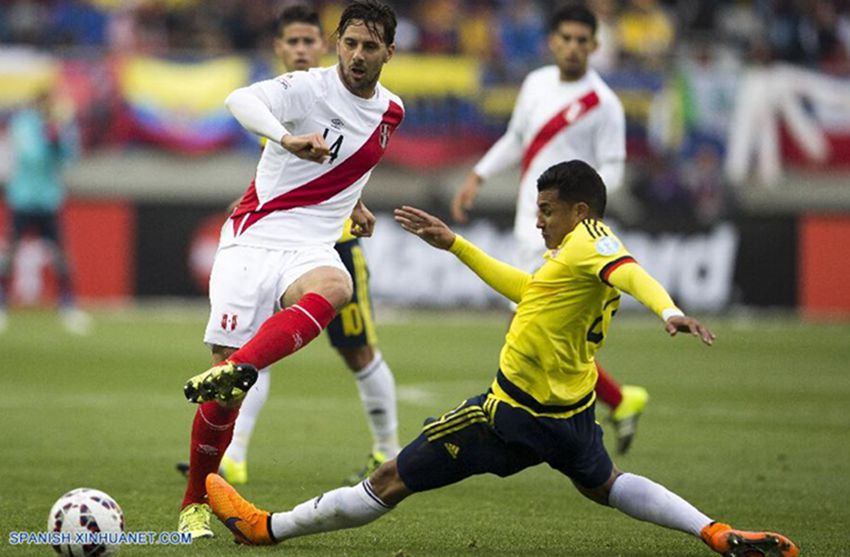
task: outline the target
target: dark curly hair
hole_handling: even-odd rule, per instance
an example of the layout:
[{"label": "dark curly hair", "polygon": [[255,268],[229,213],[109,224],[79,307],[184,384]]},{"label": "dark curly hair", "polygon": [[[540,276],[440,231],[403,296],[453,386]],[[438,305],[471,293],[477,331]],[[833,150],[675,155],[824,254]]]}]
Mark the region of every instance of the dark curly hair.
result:
[{"label": "dark curly hair", "polygon": [[378,0],[355,0],[344,9],[336,33],[338,37],[343,35],[348,26],[355,22],[362,22],[375,37],[381,38],[387,46],[392,45],[394,41],[397,22],[395,13],[392,7]]}]

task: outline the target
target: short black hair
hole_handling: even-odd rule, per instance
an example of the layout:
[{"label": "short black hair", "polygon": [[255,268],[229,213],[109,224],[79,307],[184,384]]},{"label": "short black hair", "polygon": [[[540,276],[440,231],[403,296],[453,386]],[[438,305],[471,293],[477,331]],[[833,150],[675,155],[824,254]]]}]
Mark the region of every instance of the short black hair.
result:
[{"label": "short black hair", "polygon": [[[381,38],[387,46],[393,45],[397,23],[395,12],[392,7],[378,0],[355,0],[344,9],[336,33],[338,37],[342,36],[349,25],[356,21],[363,22],[372,34]],[[384,34],[379,33],[378,25],[382,26]]]},{"label": "short black hair", "polygon": [[596,16],[587,6],[582,3],[576,2],[571,2],[559,6],[553,13],[550,18],[549,25],[549,29],[552,33],[557,32],[562,22],[576,22],[584,24],[590,27],[593,35],[596,34],[598,24]]},{"label": "short black hair", "polygon": [[278,16],[275,22],[275,35],[279,37],[283,35],[284,28],[289,25],[295,23],[302,23],[318,27],[321,34],[321,24],[318,12],[311,7],[303,4],[295,4],[284,8]]},{"label": "short black hair", "polygon": [[537,180],[538,191],[558,188],[558,199],[572,203],[579,202],[586,202],[590,208],[592,216],[600,218],[604,216],[607,200],[606,188],[602,179],[595,169],[586,162],[579,160],[564,161],[548,168]]}]

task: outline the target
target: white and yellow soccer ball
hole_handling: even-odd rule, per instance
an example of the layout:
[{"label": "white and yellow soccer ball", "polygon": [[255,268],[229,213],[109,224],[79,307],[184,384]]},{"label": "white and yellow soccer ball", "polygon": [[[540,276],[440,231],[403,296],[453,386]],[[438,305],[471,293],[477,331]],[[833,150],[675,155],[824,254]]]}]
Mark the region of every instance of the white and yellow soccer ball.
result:
[{"label": "white and yellow soccer ball", "polygon": [[62,535],[60,544],[53,546],[57,553],[69,557],[103,557],[115,554],[121,545],[109,544],[109,538],[116,539],[124,532],[124,519],[122,510],[112,497],[101,491],[89,488],[77,488],[61,496],[51,508],[47,523],[47,531]]}]

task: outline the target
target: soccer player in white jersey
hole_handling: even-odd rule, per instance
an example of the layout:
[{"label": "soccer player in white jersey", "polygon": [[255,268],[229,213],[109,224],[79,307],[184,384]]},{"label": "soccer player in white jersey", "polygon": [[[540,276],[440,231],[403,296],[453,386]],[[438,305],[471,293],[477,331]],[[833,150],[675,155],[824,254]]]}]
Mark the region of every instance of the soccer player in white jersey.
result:
[{"label": "soccer player in white jersey", "polygon": [[[372,448],[363,469],[345,479],[349,483],[357,483],[366,477],[384,461],[395,456],[400,450],[397,431],[397,411],[394,375],[377,348],[369,292],[369,272],[358,237],[350,232],[350,223],[346,223],[334,246],[352,279],[353,293],[351,302],[343,308],[328,326],[329,339],[353,374],[373,439]],[[305,71],[319,66],[326,47],[318,14],[312,7],[298,4],[289,6],[282,11],[276,23],[275,53],[287,71]],[[268,372],[260,371],[257,382],[244,399],[234,429],[233,438],[221,462],[221,471],[231,484],[245,484],[247,480],[247,451],[256,421],[269,393],[271,376]]]},{"label": "soccer player in white jersey", "polygon": [[[597,20],[592,11],[580,4],[566,4],[555,11],[550,21],[549,47],[556,63],[532,71],[523,82],[506,132],[489,150],[469,174],[452,201],[452,215],[457,222],[464,222],[485,179],[519,163],[522,173],[513,231],[516,243],[515,266],[532,273],[540,264],[545,247],[535,227],[537,215],[535,180],[544,170],[559,162],[573,159],[584,160],[597,170],[610,190],[618,189],[623,178],[626,153],[625,138],[625,117],[621,102],[596,71],[588,67],[588,58],[598,45],[596,38]],[[618,453],[623,454],[628,451],[635,434],[637,422],[649,400],[645,388],[631,385],[621,386],[598,365],[597,395],[611,410],[611,420],[615,426]]]},{"label": "soccer player in white jersey", "polygon": [[204,339],[211,348],[214,367],[190,379],[183,388],[187,399],[200,404],[192,426],[189,475],[177,529],[196,538],[212,536],[204,479],[218,469],[224,450],[229,446],[241,402],[257,378],[257,371],[305,346],[320,333],[352,298],[352,281],[333,246],[350,216],[353,235],[370,236],[376,219],[360,201],[361,192],[404,114],[401,99],[379,84],[381,69],[393,56],[396,17],[391,7],[377,0],[356,0],[343,10],[337,32],[338,65],[290,73],[234,91],[226,99],[227,108],[245,128],[268,140],[257,168],[256,177],[223,228],[210,280],[211,312]]}]

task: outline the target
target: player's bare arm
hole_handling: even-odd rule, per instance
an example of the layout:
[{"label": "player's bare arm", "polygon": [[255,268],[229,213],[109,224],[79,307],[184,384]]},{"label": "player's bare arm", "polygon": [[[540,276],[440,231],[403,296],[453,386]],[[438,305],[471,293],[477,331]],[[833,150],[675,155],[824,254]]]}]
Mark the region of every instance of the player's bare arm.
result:
[{"label": "player's bare arm", "polygon": [[670,336],[676,336],[677,332],[689,333],[699,338],[707,345],[711,346],[716,338],[715,334],[700,322],[696,319],[685,315],[679,316],[672,316],[666,320],[665,328]]},{"label": "player's bare arm", "polygon": [[467,212],[472,209],[479,190],[483,182],[483,178],[472,170],[467,176],[460,188],[455,195],[451,204],[451,213],[454,220],[459,223],[466,223],[468,219]]},{"label": "player's bare arm", "polygon": [[362,200],[358,200],[351,214],[352,225],[350,230],[351,234],[357,237],[371,237],[374,231],[376,219],[372,212],[366,207]]},{"label": "player's bare arm", "polygon": [[285,134],[281,137],[280,142],[281,146],[288,151],[299,158],[321,164],[327,160],[330,154],[329,148],[321,134],[317,133],[302,135],[297,135]]},{"label": "player's bare arm", "polygon": [[455,241],[456,234],[441,220],[423,210],[408,206],[403,206],[394,211],[394,218],[401,226],[405,230],[419,237],[429,244],[439,249],[448,250]]}]

